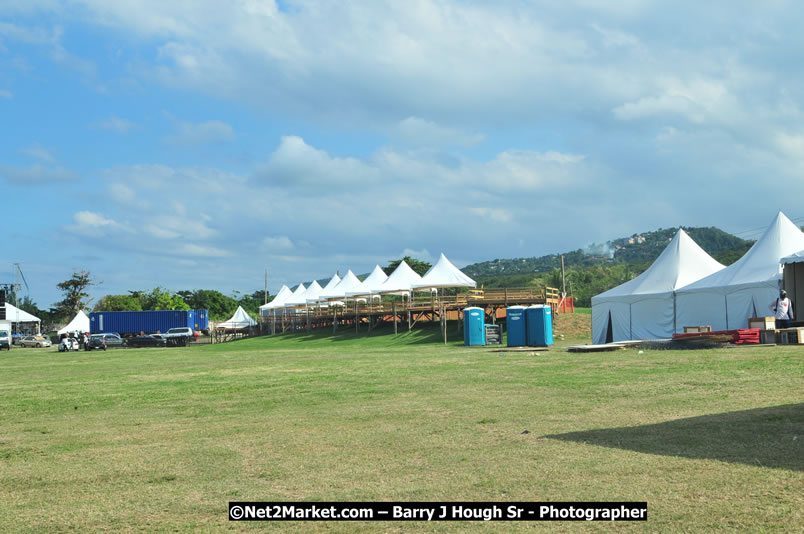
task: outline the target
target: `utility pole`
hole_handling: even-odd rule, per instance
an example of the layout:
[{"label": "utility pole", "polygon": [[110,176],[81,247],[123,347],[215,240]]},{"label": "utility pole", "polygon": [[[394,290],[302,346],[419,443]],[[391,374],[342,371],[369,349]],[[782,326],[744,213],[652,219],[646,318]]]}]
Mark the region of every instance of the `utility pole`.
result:
[{"label": "utility pole", "polygon": [[264,299],[264,304],[267,304],[268,292],[267,285],[268,287],[268,273],[267,268],[266,266],[265,273],[265,278]]}]

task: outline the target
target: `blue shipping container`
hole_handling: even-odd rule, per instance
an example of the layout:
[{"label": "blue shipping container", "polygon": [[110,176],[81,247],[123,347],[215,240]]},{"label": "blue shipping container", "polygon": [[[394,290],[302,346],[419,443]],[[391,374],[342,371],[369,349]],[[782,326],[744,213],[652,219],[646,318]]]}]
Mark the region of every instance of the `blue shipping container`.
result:
[{"label": "blue shipping container", "polygon": [[208,314],[208,310],[201,309],[199,310],[192,310],[194,315],[193,319],[194,323],[192,326],[195,330],[207,330],[209,327],[208,319],[209,320]]},{"label": "blue shipping container", "polygon": [[481,345],[485,345],[485,332],[484,309],[476,307],[468,307],[463,310],[464,318],[464,343],[466,346]]},{"label": "blue shipping container", "polygon": [[109,333],[114,332],[124,335],[138,334],[142,332],[148,333],[167,332],[170,328],[183,327],[188,327],[199,330],[208,328],[208,310],[155,310],[153,311],[108,311],[90,313],[90,333]]},{"label": "blue shipping container", "polygon": [[545,346],[553,344],[552,325],[552,315],[550,306],[544,305],[535,305],[527,308],[525,313],[526,317],[527,341],[527,346]]},{"label": "blue shipping container", "polygon": [[526,326],[526,316],[525,312],[526,308],[523,306],[510,306],[506,310],[507,346],[513,347],[518,346],[523,346],[527,345]]}]

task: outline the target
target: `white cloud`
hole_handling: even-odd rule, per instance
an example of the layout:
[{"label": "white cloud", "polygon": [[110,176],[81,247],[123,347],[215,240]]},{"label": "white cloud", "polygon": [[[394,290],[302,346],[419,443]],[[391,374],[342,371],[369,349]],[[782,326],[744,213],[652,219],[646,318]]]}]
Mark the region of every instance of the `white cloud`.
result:
[{"label": "white cloud", "polygon": [[230,125],[220,121],[214,120],[196,123],[188,121],[179,120],[167,114],[174,125],[177,132],[164,138],[168,144],[187,145],[217,144],[232,141],[235,137],[234,130]]},{"label": "white cloud", "polygon": [[211,228],[205,223],[196,218],[170,214],[158,214],[148,216],[148,222],[143,227],[144,231],[154,237],[162,239],[174,239],[178,238],[196,240],[206,240],[216,235],[217,231]]},{"label": "white cloud", "polygon": [[401,258],[407,257],[411,257],[419,260],[428,262],[432,264],[437,259],[426,249],[415,250],[413,249],[405,248],[402,252],[389,259],[390,261]]},{"label": "white cloud", "polygon": [[498,223],[507,223],[511,222],[512,218],[511,210],[507,209],[493,209],[485,207],[471,207],[468,211],[488,221]]},{"label": "white cloud", "polygon": [[65,226],[67,230],[73,233],[89,237],[101,237],[107,234],[107,232],[120,230],[128,232],[127,228],[116,221],[96,212],[86,211],[80,211],[73,214],[73,224]]},{"label": "white cloud", "polygon": [[232,255],[232,253],[226,250],[210,246],[203,246],[195,244],[183,244],[176,250],[170,253],[182,256],[184,256],[218,258],[227,257]]},{"label": "white cloud", "polygon": [[[6,22],[0,22],[0,38],[4,37],[9,40],[42,47],[49,51],[49,57],[55,63],[81,74],[85,77],[94,78],[97,71],[96,65],[91,61],[70,52],[63,46],[62,41],[64,30],[62,26],[57,25],[51,28],[45,28],[38,26],[27,27]],[[56,10],[54,5],[49,11]]]},{"label": "white cloud", "polygon": [[149,202],[141,199],[137,198],[135,191],[130,187],[121,183],[112,183],[107,186],[107,189],[112,199],[116,202],[123,205],[145,208],[149,207]]},{"label": "white cloud", "polygon": [[20,152],[32,158],[37,159],[44,162],[50,163],[54,163],[55,159],[49,151],[37,143],[34,144],[20,150]]},{"label": "white cloud", "polygon": [[8,99],[12,99],[14,95],[13,94],[10,90],[8,90],[0,89],[0,98]]},{"label": "white cloud", "polygon": [[262,241],[262,248],[267,251],[270,251],[286,249],[290,249],[294,248],[294,244],[291,239],[286,236],[277,236],[273,237],[265,237]]},{"label": "white cloud", "polygon": [[75,173],[62,167],[45,166],[40,164],[35,164],[26,168],[4,166],[0,166],[0,177],[4,178],[7,182],[16,185],[38,185],[75,182],[78,178]]},{"label": "white cloud", "polygon": [[92,124],[91,127],[98,129],[111,131],[123,135],[128,133],[132,129],[137,127],[136,123],[114,116],[98,121]]},{"label": "white cloud", "polygon": [[[378,179],[375,169],[360,160],[350,157],[344,158],[331,156],[324,151],[310,146],[301,138],[296,136],[286,136],[281,139],[279,147],[271,155],[266,163],[258,167],[254,175],[258,183],[279,187],[288,186],[299,187],[322,186],[337,187],[347,185],[365,185]],[[329,190],[321,189],[319,194],[326,194]]]},{"label": "white cloud", "polygon": [[468,147],[480,143],[485,137],[479,134],[467,134],[456,129],[438,125],[434,122],[415,117],[408,117],[397,124],[393,131],[394,136],[409,145],[416,146],[461,146]]}]

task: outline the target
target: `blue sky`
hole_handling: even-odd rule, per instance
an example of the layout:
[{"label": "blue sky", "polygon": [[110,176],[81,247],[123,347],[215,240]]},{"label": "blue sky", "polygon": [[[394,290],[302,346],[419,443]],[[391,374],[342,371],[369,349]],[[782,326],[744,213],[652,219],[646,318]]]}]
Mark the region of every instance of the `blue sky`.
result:
[{"label": "blue sky", "polygon": [[442,251],[458,266],[494,258],[535,256],[570,250],[638,232],[677,226],[716,226],[736,233],[766,226],[780,209],[800,225],[804,219],[804,147],[802,7],[796,2],[677,2],[670,4],[643,1],[439,2],[198,1],[6,0],[0,6],[0,182],[3,187],[8,244],[0,254],[0,272],[11,282],[13,262],[22,264],[35,303],[46,308],[61,298],[55,284],[84,268],[103,281],[92,296],[163,286],[172,290],[212,288],[228,293],[261,289],[267,266],[270,290],[350,269],[360,274],[407,254],[432,261]]}]

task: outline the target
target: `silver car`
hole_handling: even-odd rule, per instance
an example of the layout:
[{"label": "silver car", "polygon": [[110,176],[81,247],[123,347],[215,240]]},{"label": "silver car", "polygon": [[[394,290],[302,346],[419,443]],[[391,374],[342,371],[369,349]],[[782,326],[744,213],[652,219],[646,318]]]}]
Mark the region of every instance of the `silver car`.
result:
[{"label": "silver car", "polygon": [[51,341],[41,336],[25,336],[19,343],[20,346],[24,348],[37,347],[35,348],[47,347],[51,347],[52,345]]}]

